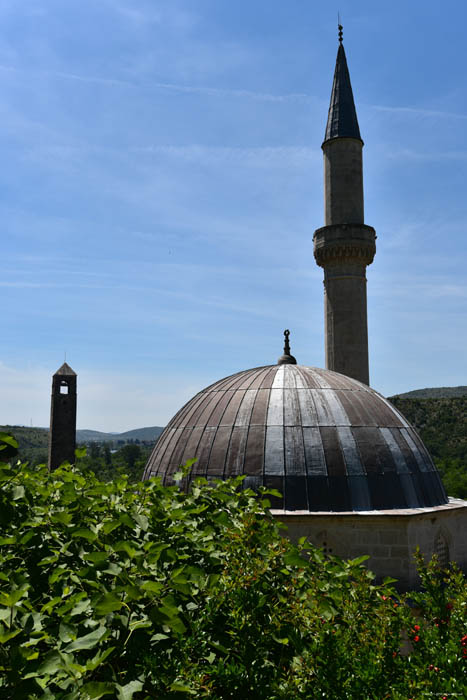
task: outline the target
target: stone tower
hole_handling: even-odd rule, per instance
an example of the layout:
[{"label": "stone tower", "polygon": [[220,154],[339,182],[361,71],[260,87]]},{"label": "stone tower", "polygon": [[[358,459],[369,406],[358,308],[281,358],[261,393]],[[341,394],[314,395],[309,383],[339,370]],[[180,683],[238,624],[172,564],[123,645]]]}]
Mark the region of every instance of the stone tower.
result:
[{"label": "stone tower", "polygon": [[67,461],[74,464],[75,458],[76,436],[77,379],[77,375],[68,364],[64,363],[53,376],[52,384],[50,429],[49,438],[49,455],[48,462],[49,470],[56,469],[62,462]]},{"label": "stone tower", "polygon": [[342,38],[342,28],[339,24],[339,43],[326,131],[322,148],[324,156],[324,186],[325,226],[316,230],[314,236],[314,254],[316,263],[324,269],[325,333],[325,348],[326,368],[347,375],[368,385],[369,379],[366,282],[366,266],[372,263],[376,250],[374,229],[364,224],[363,179],[362,154],[363,142],[361,138]]}]

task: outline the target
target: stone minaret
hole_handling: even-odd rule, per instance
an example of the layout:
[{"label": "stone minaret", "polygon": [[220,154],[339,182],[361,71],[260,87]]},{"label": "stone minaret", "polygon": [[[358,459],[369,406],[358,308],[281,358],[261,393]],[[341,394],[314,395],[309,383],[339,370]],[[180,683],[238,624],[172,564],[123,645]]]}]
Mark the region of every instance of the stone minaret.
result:
[{"label": "stone minaret", "polygon": [[326,131],[322,148],[324,156],[324,184],[325,226],[314,232],[314,254],[316,263],[324,269],[325,323],[325,344],[326,368],[344,374],[369,385],[366,280],[366,266],[372,263],[376,249],[374,228],[364,225],[363,181],[362,154],[363,142],[361,138],[342,38],[342,28],[339,24],[339,43]]},{"label": "stone minaret", "polygon": [[48,464],[49,470],[56,469],[63,461],[75,462],[76,430],[77,384],[77,375],[68,364],[64,363],[53,376],[52,385],[50,429],[49,438],[49,453]]}]

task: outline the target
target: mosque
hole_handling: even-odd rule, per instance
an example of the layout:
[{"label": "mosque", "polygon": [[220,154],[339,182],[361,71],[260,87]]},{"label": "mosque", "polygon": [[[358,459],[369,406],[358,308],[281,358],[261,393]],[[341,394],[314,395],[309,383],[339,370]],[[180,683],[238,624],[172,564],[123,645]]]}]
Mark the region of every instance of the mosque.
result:
[{"label": "mosque", "polygon": [[[455,560],[467,573],[467,502],[447,497],[439,475],[428,452],[415,430],[385,398],[369,387],[366,284],[366,268],[373,260],[376,250],[376,230],[364,223],[362,151],[363,147],[342,38],[342,29],[339,25],[339,43],[324,143],[324,179],[325,225],[314,232],[314,260],[324,271],[325,343],[326,370],[298,364],[290,351],[289,330],[285,331],[285,349],[276,364],[249,369],[220,380],[199,392],[173,417],[158,440],[145,468],[144,479],[159,475],[165,483],[172,483],[174,474],[187,459],[197,458],[187,482],[201,475],[209,480],[244,475],[244,487],[274,487],[282,495],[273,499],[272,514],[287,526],[287,533],[293,540],[304,535],[325,551],[346,558],[369,554],[368,567],[380,578],[391,576],[398,579],[400,589],[411,589],[418,585],[413,553],[417,545],[427,558],[436,553],[442,565]],[[58,452],[53,452],[53,445],[63,432],[63,411],[67,411],[66,425],[76,413],[76,374],[64,364],[54,377],[51,420],[51,469],[60,462]]]}]

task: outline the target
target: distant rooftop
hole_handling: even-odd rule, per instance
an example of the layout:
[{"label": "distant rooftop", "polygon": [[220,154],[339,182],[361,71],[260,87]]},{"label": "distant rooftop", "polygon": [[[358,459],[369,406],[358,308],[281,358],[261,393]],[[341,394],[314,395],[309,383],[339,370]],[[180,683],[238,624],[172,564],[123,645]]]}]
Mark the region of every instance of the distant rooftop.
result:
[{"label": "distant rooftop", "polygon": [[66,376],[77,376],[77,375],[69,365],[65,362],[57,371],[54,376],[60,375]]}]

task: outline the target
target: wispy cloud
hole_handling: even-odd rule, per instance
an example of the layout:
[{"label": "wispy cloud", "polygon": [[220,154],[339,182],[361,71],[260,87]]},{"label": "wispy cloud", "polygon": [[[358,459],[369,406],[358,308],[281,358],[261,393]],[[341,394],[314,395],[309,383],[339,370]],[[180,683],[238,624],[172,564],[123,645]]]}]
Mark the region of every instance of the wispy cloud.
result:
[{"label": "wispy cloud", "polygon": [[53,78],[112,87],[121,87],[139,90],[157,90],[204,95],[210,97],[216,97],[246,99],[268,102],[311,101],[313,96],[306,93],[288,93],[278,94],[240,89],[231,89],[201,85],[193,85],[167,82],[131,80],[113,77],[89,75],[53,70],[38,70],[31,67],[27,68],[20,68],[10,65],[0,64],[0,71],[15,73],[19,73],[32,79],[43,78]]},{"label": "wispy cloud", "polygon": [[270,102],[280,102],[302,100],[308,100],[312,99],[311,95],[304,93],[295,93],[275,94],[260,92],[238,89],[230,89],[216,88],[205,86],[184,85],[169,83],[154,83],[150,85],[155,88],[170,90],[181,92],[196,93],[210,96],[231,97],[244,98]]},{"label": "wispy cloud", "polygon": [[314,159],[321,160],[321,154],[319,150],[303,146],[292,147],[288,146],[270,146],[243,148],[239,147],[215,147],[198,144],[183,146],[168,146],[154,145],[137,147],[129,150],[142,153],[167,156],[194,162],[199,161],[209,162],[213,164],[231,162],[240,163],[252,166],[268,167],[272,165],[289,166],[308,164]]},{"label": "wispy cloud", "polygon": [[375,105],[373,104],[368,106],[374,110],[396,114],[418,117],[439,118],[454,119],[467,120],[467,114],[449,112],[447,111],[426,109],[422,107],[396,106]]},{"label": "wispy cloud", "polygon": [[467,150],[437,151],[418,151],[408,148],[403,148],[401,149],[387,149],[387,158],[395,160],[409,160],[423,162],[454,161],[463,161],[467,160]]}]

